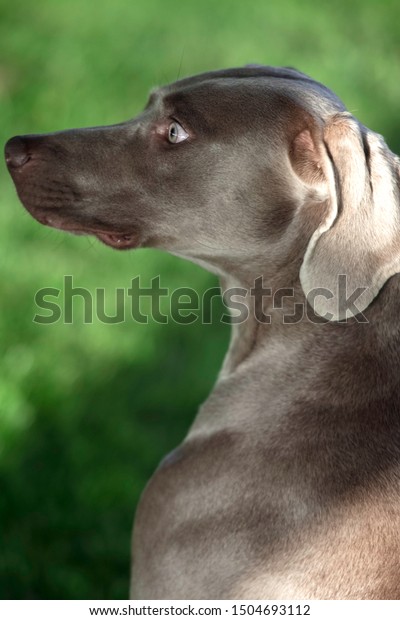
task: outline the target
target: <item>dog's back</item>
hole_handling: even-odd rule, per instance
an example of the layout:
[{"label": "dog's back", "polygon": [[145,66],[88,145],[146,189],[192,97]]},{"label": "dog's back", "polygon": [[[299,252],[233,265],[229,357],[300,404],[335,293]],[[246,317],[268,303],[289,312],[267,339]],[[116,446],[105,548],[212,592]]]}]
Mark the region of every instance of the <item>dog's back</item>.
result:
[{"label": "dog's back", "polygon": [[400,596],[400,390],[399,381],[400,331],[397,323],[400,301],[400,278],[396,275],[367,312],[369,323],[309,325],[309,332],[298,341],[294,330],[277,346],[271,333],[265,335],[257,350],[232,373],[221,379],[207,403],[203,406],[185,442],[161,464],[144,493],[136,519],[133,558],[132,594],[138,598],[285,599],[321,598],[396,599]]}]

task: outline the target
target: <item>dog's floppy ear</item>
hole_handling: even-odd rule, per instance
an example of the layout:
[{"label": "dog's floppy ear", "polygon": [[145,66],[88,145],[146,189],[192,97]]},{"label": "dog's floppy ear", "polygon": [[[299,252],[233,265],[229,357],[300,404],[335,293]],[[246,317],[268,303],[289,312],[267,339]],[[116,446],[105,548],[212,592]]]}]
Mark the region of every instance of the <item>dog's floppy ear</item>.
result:
[{"label": "dog's floppy ear", "polygon": [[327,204],[323,220],[313,234],[308,245],[300,272],[300,282],[309,302],[318,314],[330,320],[343,320],[365,310],[390,276],[400,271],[400,240],[399,159],[391,153],[381,137],[362,126],[348,113],[339,113],[332,116],[326,124],[319,145],[309,130],[305,130],[297,135],[292,146],[292,166],[297,174],[309,187],[318,186],[320,190],[325,187]]}]

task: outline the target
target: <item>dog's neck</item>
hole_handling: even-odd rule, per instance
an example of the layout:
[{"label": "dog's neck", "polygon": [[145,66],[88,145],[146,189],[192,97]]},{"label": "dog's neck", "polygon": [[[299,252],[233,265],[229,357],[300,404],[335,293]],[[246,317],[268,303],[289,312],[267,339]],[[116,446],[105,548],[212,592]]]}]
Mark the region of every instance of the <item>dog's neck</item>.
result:
[{"label": "dog's neck", "polygon": [[267,347],[269,342],[290,334],[293,343],[307,332],[314,323],[321,322],[308,305],[298,279],[294,277],[287,277],[284,286],[282,278],[267,278],[255,276],[237,278],[232,276],[221,278],[221,290],[224,295],[228,293],[228,297],[241,304],[241,310],[232,310],[231,340],[229,348],[222,367],[220,376],[224,377],[232,373],[246,360],[262,347]]},{"label": "dog's neck", "polygon": [[228,277],[221,278],[221,288],[223,292],[235,288],[241,289],[240,302],[246,306],[248,315],[246,320],[232,324],[232,328],[230,345],[221,370],[220,379],[230,375],[253,359],[262,360],[260,353],[271,351],[277,343],[284,343],[287,350],[307,341],[314,351],[318,351],[320,347],[324,347],[324,357],[328,359],[331,346],[337,351],[341,345],[345,351],[348,340],[345,336],[345,329],[350,338],[356,334],[366,344],[370,339],[382,346],[386,343],[392,345],[395,340],[400,342],[400,330],[398,320],[400,301],[400,274],[391,278],[371,305],[363,314],[340,323],[327,321],[315,314],[307,302],[297,277],[286,277],[287,286],[283,286],[283,280],[263,279],[264,289],[271,289],[263,296],[254,294],[254,283],[257,277],[251,279]]},{"label": "dog's neck", "polygon": [[290,289],[291,297],[285,298],[282,282],[273,282],[272,278],[264,278],[264,287],[272,290],[262,297],[254,295],[254,278],[238,278],[229,276],[221,279],[222,292],[234,288],[239,288],[247,293],[240,298],[249,311],[246,321],[232,325],[231,342],[216,384],[208,399],[202,406],[190,430],[188,437],[193,439],[231,428],[256,428],[264,423],[267,405],[259,406],[266,398],[271,411],[287,411],[279,399],[287,399],[286,382],[289,382],[292,390],[298,388],[300,393],[304,392],[304,385],[309,386],[311,368],[316,360],[310,360],[306,376],[298,365],[301,350],[312,351],[317,326],[324,329],[324,325],[315,326],[299,313],[296,317],[296,304],[300,307],[306,301],[300,287],[294,280],[292,290],[290,280],[286,279],[286,289]]}]

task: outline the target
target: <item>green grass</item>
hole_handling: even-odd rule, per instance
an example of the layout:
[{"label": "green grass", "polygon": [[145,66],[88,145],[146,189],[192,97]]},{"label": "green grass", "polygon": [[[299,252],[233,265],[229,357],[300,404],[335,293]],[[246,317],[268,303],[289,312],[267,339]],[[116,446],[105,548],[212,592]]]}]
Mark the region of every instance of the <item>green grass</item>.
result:
[{"label": "green grass", "polygon": [[[199,268],[159,252],[116,253],[89,239],[72,237],[40,227],[21,209],[3,164],[0,173],[0,502],[0,596],[7,598],[126,598],[128,590],[130,532],[135,504],[158,459],[182,439],[198,407],[213,384],[228,341],[228,329],[218,323],[218,311],[212,325],[139,325],[129,321],[119,325],[84,324],[78,311],[73,324],[38,325],[33,323],[35,291],[46,286],[62,288],[64,274],[73,274],[75,286],[105,287],[111,313],[115,287],[128,287],[132,277],[141,274],[143,284],[159,273],[165,286],[194,285],[200,292],[216,281]],[[0,0],[0,136],[3,142],[13,134],[46,132],[69,127],[106,124],[133,117],[145,103],[149,88],[195,72],[252,62],[295,66],[330,86],[365,124],[384,134],[392,149],[400,151],[398,103],[400,99],[400,6],[397,1],[367,0],[320,2],[309,0],[251,1],[207,0],[135,2],[128,0],[102,2],[75,0],[47,0],[7,2]]]}]

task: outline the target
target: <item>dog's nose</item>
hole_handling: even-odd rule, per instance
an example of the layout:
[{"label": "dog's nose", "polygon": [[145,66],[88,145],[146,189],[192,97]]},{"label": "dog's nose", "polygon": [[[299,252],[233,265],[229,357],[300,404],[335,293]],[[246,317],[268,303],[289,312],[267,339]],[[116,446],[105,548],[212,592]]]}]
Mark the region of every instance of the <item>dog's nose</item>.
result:
[{"label": "dog's nose", "polygon": [[19,168],[23,166],[30,160],[30,156],[27,143],[23,138],[19,136],[15,136],[8,141],[5,146],[5,157],[8,168]]}]

